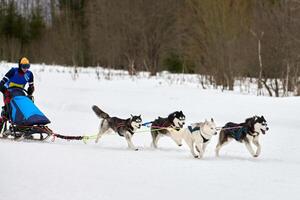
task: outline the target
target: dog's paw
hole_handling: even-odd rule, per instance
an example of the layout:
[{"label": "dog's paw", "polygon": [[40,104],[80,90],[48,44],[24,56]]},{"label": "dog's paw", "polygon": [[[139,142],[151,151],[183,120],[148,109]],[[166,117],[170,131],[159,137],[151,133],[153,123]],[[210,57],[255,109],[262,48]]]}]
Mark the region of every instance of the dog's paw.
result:
[{"label": "dog's paw", "polygon": [[152,142],[150,146],[151,146],[151,147],[156,149],[157,147],[157,145]]},{"label": "dog's paw", "polygon": [[256,158],[260,155],[256,154],[254,155],[252,156]]},{"label": "dog's paw", "polygon": [[194,158],[198,158],[200,156],[196,155],[195,154]]},{"label": "dog's paw", "polygon": [[134,151],[138,151],[139,149],[138,148],[134,148]]}]

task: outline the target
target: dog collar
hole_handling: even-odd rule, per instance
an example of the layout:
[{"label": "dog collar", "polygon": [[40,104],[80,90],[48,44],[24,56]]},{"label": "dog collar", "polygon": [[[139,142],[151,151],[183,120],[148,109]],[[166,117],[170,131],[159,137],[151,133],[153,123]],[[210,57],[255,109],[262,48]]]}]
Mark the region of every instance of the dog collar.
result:
[{"label": "dog collar", "polygon": [[255,130],[254,134],[249,134],[254,137],[259,135],[260,133],[256,131]]},{"label": "dog collar", "polygon": [[177,131],[178,131],[182,128],[178,127],[174,126],[176,125],[171,125],[171,129],[172,128]]},{"label": "dog collar", "polygon": [[200,131],[200,134],[203,140],[203,143],[205,143],[209,141],[209,139],[206,139],[201,133]]},{"label": "dog collar", "polygon": [[209,141],[210,139],[205,138],[201,133],[201,129],[200,131],[200,134],[203,140],[203,143],[205,143]]}]

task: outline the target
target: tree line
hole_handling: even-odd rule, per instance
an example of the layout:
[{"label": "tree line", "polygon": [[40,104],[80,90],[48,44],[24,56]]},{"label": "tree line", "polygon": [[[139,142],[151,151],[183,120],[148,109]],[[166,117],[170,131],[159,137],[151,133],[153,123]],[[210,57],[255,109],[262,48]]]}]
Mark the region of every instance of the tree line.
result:
[{"label": "tree line", "polygon": [[300,84],[299,80],[300,66],[300,0],[121,0],[47,0],[47,10],[50,15],[45,16],[43,8],[45,1],[37,0],[30,0],[22,1],[22,10],[16,0],[0,0],[0,59],[14,62],[22,55],[28,56],[33,62],[77,66],[98,66],[128,70],[131,75],[139,71],[148,71],[153,75],[160,71],[165,70],[178,73],[195,73],[207,76],[212,85],[226,89],[232,90],[236,79],[241,77],[256,78],[259,93],[263,88],[267,90],[270,96],[280,96],[280,90],[285,96],[290,92],[300,96]]}]

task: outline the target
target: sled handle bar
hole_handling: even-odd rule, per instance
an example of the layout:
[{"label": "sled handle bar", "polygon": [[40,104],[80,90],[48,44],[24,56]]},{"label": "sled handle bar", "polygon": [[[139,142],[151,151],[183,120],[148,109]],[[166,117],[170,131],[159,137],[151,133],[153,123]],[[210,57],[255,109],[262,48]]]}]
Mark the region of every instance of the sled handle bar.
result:
[{"label": "sled handle bar", "polygon": [[28,91],[23,88],[18,87],[15,86],[7,88],[7,90],[14,89],[18,90],[23,91],[27,94],[25,95],[28,95]]}]

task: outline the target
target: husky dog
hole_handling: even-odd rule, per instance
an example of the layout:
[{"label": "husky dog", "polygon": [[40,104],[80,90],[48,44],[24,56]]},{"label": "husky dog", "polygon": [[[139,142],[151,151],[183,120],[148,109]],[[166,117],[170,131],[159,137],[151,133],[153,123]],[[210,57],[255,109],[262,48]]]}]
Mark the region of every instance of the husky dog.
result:
[{"label": "husky dog", "polygon": [[[213,135],[216,135],[217,133],[216,125],[213,119],[209,121],[205,120],[205,122],[195,123],[189,126],[182,131],[182,136],[185,141],[189,147],[193,156],[196,158],[202,158],[205,151],[206,147]],[[195,153],[195,147],[199,155]]]},{"label": "husky dog", "polygon": [[151,128],[152,142],[152,146],[157,149],[157,144],[160,136],[170,136],[175,142],[178,146],[182,146],[182,139],[180,131],[185,123],[185,116],[182,111],[178,111],[171,113],[167,118],[163,118],[159,117],[152,122]]},{"label": "husky dog", "polygon": [[[230,122],[225,124],[225,125],[221,130],[219,135],[219,139],[218,143],[216,147],[216,156],[219,156],[219,152],[221,148],[222,147],[233,139],[234,139],[239,142],[244,143],[246,147],[250,153],[253,157],[258,157],[260,154],[261,150],[261,146],[259,142],[259,135],[264,134],[265,134],[265,132],[269,130],[267,123],[264,117],[265,116],[257,117],[259,116],[255,116],[250,118],[246,119],[244,123],[236,123]],[[255,153],[253,149],[251,143],[253,143],[257,148]]]},{"label": "husky dog", "polygon": [[95,105],[91,107],[98,117],[103,119],[100,125],[98,134],[96,138],[95,142],[98,143],[99,139],[105,134],[109,132],[109,130],[112,130],[118,133],[121,137],[125,137],[128,144],[128,147],[134,150],[138,150],[138,148],[134,146],[131,140],[132,136],[136,130],[140,128],[142,124],[142,122],[141,115],[137,116],[135,116],[131,115],[131,117],[127,119],[122,119],[115,117],[110,117],[110,116]]}]

